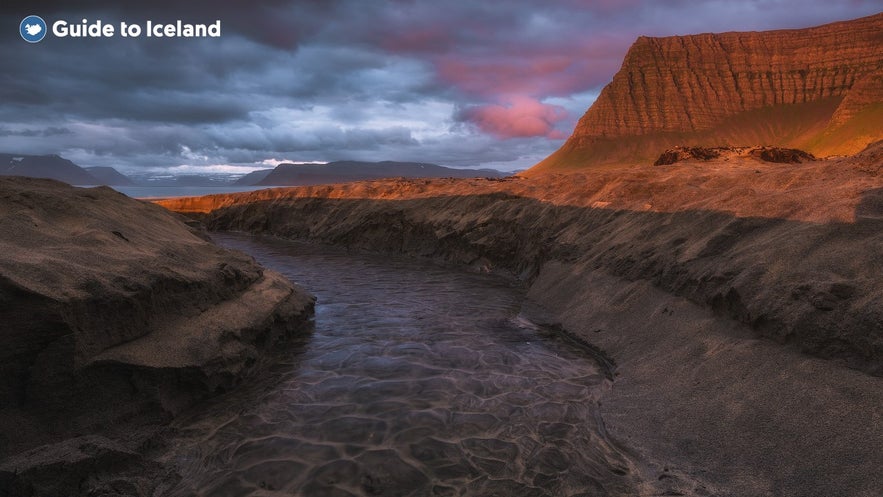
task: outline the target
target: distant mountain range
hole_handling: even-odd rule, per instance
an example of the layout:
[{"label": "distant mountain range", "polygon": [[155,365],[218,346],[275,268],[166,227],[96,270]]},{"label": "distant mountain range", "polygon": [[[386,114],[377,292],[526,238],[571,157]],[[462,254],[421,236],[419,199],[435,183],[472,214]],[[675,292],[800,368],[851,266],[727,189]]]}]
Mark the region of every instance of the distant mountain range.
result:
[{"label": "distant mountain range", "polygon": [[406,177],[410,178],[473,177],[502,177],[506,174],[490,169],[459,169],[424,163],[384,161],[380,162],[341,161],[325,164],[299,164],[283,163],[272,169],[258,170],[236,179],[225,177],[202,175],[156,176],[140,175],[130,178],[111,167],[81,167],[57,155],[0,154],[0,176],[23,176],[54,179],[74,185],[143,186],[179,187],[244,186],[294,186],[349,182],[385,178]]},{"label": "distant mountain range", "polygon": [[415,178],[435,178],[452,177],[457,178],[480,177],[490,177],[497,178],[505,175],[501,172],[490,169],[459,169],[424,163],[386,161],[378,162],[346,161],[338,161],[325,164],[296,164],[284,163],[271,170],[258,170],[243,177],[235,183],[244,186],[295,186],[350,182],[376,179],[402,177]]}]

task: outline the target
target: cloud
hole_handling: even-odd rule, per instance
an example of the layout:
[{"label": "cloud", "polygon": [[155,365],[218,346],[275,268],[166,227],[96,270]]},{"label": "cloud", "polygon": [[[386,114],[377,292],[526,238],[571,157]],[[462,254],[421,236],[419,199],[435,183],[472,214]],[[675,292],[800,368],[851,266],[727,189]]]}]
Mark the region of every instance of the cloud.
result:
[{"label": "cloud", "polygon": [[10,129],[0,128],[0,137],[46,137],[70,134],[72,133],[69,129],[55,126],[51,126],[41,129],[20,129],[14,130]]},{"label": "cloud", "polygon": [[512,97],[506,105],[484,105],[469,107],[461,111],[459,115],[461,120],[472,122],[482,131],[500,138],[543,137],[554,139],[562,139],[567,136],[561,131],[555,129],[555,124],[567,118],[567,111],[561,106],[544,104],[536,100],[525,97]]},{"label": "cloud", "polygon": [[[0,32],[0,58],[5,64],[0,80],[0,150],[24,153],[58,153],[84,166],[109,165],[125,169],[254,165],[273,157],[307,161],[398,159],[466,166],[492,165],[506,169],[528,167],[553,151],[619,67],[627,48],[638,35],[661,36],[694,32],[802,27],[879,12],[880,0],[840,2],[784,0],[721,1],[653,0],[511,0],[503,7],[499,2],[407,0],[269,0],[244,4],[236,2],[161,0],[136,4],[113,0],[37,1],[3,3],[0,25],[13,27]],[[38,14],[47,20],[157,21],[222,22],[221,39],[57,39],[49,35],[39,44],[25,44],[16,29],[23,16]]]}]

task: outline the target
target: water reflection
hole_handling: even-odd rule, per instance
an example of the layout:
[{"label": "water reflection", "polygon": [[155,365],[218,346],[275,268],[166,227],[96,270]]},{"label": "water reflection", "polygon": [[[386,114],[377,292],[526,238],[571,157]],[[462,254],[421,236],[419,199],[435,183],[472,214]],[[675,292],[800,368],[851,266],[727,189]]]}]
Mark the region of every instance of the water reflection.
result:
[{"label": "water reflection", "polygon": [[384,256],[354,255],[333,249],[241,235],[217,236],[220,243],[253,254],[262,264],[281,272],[318,296],[315,331],[308,344],[275,370],[275,377],[217,400],[209,411],[181,423],[175,459],[185,479],[171,495],[239,496],[244,495],[362,496],[451,495],[614,495],[632,492],[629,461],[606,439],[596,417],[594,402],[607,381],[590,355],[516,318],[523,293],[505,280]]}]

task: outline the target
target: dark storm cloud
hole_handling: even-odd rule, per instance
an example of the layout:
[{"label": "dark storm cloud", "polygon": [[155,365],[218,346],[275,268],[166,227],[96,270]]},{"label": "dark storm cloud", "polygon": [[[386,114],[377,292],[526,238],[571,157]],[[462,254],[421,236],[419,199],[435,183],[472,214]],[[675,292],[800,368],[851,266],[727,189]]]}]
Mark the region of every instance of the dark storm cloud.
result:
[{"label": "dark storm cloud", "polygon": [[46,127],[48,128],[36,129],[27,129],[13,130],[0,128],[0,136],[9,137],[15,136],[22,137],[46,137],[70,134],[72,133],[69,129],[60,127]]},{"label": "dark storm cloud", "polygon": [[[505,169],[528,166],[555,149],[621,63],[623,55],[637,35],[667,35],[714,31],[802,27],[871,14],[883,10],[883,0],[836,2],[784,0],[715,1],[585,0],[482,2],[459,0],[433,2],[428,0],[200,1],[161,0],[139,5],[113,0],[5,3],[0,9],[0,60],[4,61],[0,81],[0,149],[25,153],[59,153],[85,165],[111,165],[126,168],[261,162],[270,158],[295,160],[382,159],[419,160],[466,166],[496,165]],[[27,14],[41,14],[50,24],[55,20],[147,21],[207,23],[222,20],[221,39],[47,39],[36,45],[25,44],[17,34],[18,22]]]}]

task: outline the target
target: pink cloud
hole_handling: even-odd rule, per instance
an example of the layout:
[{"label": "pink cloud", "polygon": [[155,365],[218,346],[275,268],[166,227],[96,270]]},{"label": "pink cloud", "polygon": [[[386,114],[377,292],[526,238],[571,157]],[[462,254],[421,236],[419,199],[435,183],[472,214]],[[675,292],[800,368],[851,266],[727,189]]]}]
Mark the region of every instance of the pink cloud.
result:
[{"label": "pink cloud", "polygon": [[508,99],[508,105],[501,105],[495,104],[475,106],[462,110],[459,117],[463,120],[474,123],[482,131],[501,138],[532,137],[542,136],[552,139],[562,139],[567,136],[559,130],[555,129],[555,124],[567,118],[567,111],[560,106],[545,104],[534,99],[526,97],[513,97]]},{"label": "pink cloud", "polygon": [[507,94],[531,95],[537,98],[553,96],[566,96],[600,86],[608,82],[621,64],[623,56],[633,40],[629,37],[619,36],[600,36],[593,39],[541,46],[511,46],[502,51],[465,54],[453,53],[431,58],[437,77],[441,83],[470,95],[491,98]]}]

